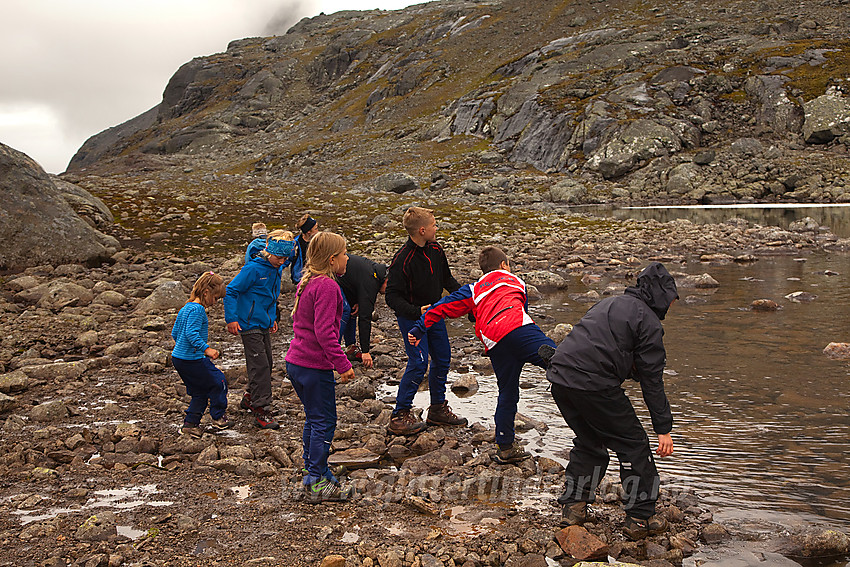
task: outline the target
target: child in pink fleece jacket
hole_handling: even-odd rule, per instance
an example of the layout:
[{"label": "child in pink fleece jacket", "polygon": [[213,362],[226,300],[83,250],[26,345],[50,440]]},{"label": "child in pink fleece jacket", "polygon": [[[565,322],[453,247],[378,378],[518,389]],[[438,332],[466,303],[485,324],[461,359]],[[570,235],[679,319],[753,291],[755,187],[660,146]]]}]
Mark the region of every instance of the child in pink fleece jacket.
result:
[{"label": "child in pink fleece jacket", "polygon": [[307,251],[306,266],[297,289],[295,305],[292,312],[294,336],[285,358],[287,373],[304,407],[305,421],[302,441],[304,466],[308,472],[303,480],[306,502],[341,501],[351,498],[352,491],[342,485],[329,470],[327,462],[337,420],[335,394],[334,369],[340,374],[340,382],[346,382],[355,376],[352,366],[341,348],[339,333],[343,304],[340,288],[334,277],[345,273],[348,258],[345,239],[339,235],[329,232],[319,232],[311,239]]}]

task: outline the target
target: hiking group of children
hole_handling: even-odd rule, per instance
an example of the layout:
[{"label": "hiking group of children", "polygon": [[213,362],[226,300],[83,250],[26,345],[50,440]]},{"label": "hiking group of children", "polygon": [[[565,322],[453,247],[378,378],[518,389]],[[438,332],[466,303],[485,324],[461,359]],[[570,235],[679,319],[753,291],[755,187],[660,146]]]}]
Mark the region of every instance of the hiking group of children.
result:
[{"label": "hiking group of children", "polygon": [[[278,428],[271,402],[271,334],[278,330],[277,300],[283,268],[289,265],[297,290],[292,314],[293,336],[286,357],[286,371],[304,407],[303,455],[305,500],[312,502],[347,500],[352,494],[330,471],[327,462],[336,425],[335,370],[341,383],[353,378],[355,322],[359,317],[361,361],[368,369],[372,364],[369,348],[370,327],[377,294],[385,291],[387,304],[395,313],[408,360],[399,387],[387,432],[397,435],[415,435],[429,426],[466,426],[468,420],[455,414],[446,401],[446,383],[452,355],[445,320],[466,315],[475,320],[475,332],[489,356],[498,385],[495,419],[496,463],[513,464],[531,457],[515,439],[514,423],[519,397],[519,377],[526,362],[545,368],[556,406],[576,436],[566,473],[561,525],[582,524],[608,464],[608,448],[617,453],[626,500],[626,535],[634,539],[666,530],[667,523],[655,510],[660,482],[647,435],[621,385],[629,377],[639,382],[658,438],[657,456],[673,453],[671,411],[662,385],[665,354],[661,321],[677,295],[674,278],[656,261],[641,272],[637,285],[594,305],[558,347],[529,317],[526,283],[511,271],[511,261],[501,249],[489,245],[478,254],[482,275],[475,283],[461,286],[451,274],[445,252],[436,240],[437,224],[432,210],[413,206],[404,213],[403,224],[409,237],[387,268],[359,256],[348,257],[345,238],[330,232],[319,232],[316,221],[305,214],[299,221],[299,237],[279,230],[265,235],[257,224],[243,268],[228,286],[212,271],[200,277],[174,327],[174,365],[192,397],[181,432],[200,437],[200,419],[209,403],[213,427],[222,430],[230,425],[225,413],[227,385],[223,375],[212,363],[219,353],[206,344],[207,320],[203,309],[224,297],[227,331],[242,336],[250,385],[239,406],[252,411],[259,428]],[[424,422],[413,413],[413,401],[427,370],[430,402]],[[347,353],[339,343],[344,336]]]}]

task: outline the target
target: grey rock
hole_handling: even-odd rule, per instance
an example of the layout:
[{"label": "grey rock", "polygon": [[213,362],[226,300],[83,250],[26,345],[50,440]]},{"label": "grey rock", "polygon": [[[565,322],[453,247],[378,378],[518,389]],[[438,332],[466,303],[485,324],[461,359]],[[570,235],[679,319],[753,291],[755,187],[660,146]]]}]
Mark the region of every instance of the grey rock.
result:
[{"label": "grey rock", "polygon": [[93,227],[101,230],[110,227],[114,222],[114,217],[103,201],[82,188],[64,180],[54,175],[50,176],[61,196],[76,213]]},{"label": "grey rock", "polygon": [[142,300],[136,310],[137,312],[144,313],[158,312],[173,309],[179,309],[185,304],[188,299],[187,295],[184,291],[181,283],[177,281],[165,281],[156,288],[149,296]]},{"label": "grey rock", "polygon": [[850,133],[850,99],[840,96],[835,90],[804,103],[805,118],[802,129],[803,138],[807,143],[820,144],[829,142],[836,138]]},{"label": "grey rock", "polygon": [[126,341],[111,345],[105,349],[104,354],[110,356],[114,356],[120,358],[127,358],[136,355],[139,351],[139,347],[137,343],[133,341]]},{"label": "grey rock", "polygon": [[0,413],[5,413],[9,411],[14,408],[17,404],[17,400],[13,397],[1,392],[0,393]]},{"label": "grey rock", "polygon": [[562,289],[566,288],[568,284],[567,280],[558,274],[550,271],[533,271],[522,275],[522,279],[526,282],[540,289]]},{"label": "grey rock", "polygon": [[45,264],[54,265],[79,262],[98,264],[108,261],[112,255],[120,249],[117,240],[94,229],[79,216],[65,201],[48,175],[37,163],[24,154],[0,143],[0,192],[4,197],[0,206],[0,239],[3,243],[0,253],[0,269]]},{"label": "grey rock", "polygon": [[622,129],[618,129],[607,136],[607,140],[595,151],[588,161],[588,167],[597,170],[607,179],[612,179],[623,175],[636,168],[642,161],[661,156],[668,155],[679,151],[683,148],[681,139],[669,127],[648,119],[638,119],[625,125]]},{"label": "grey rock", "polygon": [[717,153],[713,150],[703,150],[694,155],[693,162],[698,165],[707,165],[714,161]]},{"label": "grey rock", "polygon": [[7,394],[23,391],[29,387],[29,377],[21,370],[19,369],[7,374],[0,375],[0,392]]},{"label": "grey rock", "polygon": [[796,557],[831,557],[845,555],[850,551],[850,536],[838,530],[819,527],[809,527],[802,532],[792,535],[779,551],[784,555]]},{"label": "grey rock", "polygon": [[53,363],[23,366],[20,370],[30,379],[51,380],[55,380],[61,383],[79,378],[87,369],[87,363],[84,361],[74,361],[72,362],[57,362]]},{"label": "grey rock", "polygon": [[803,121],[803,110],[800,105],[792,101],[787,95],[783,84],[789,80],[785,77],[776,75],[760,75],[748,78],[744,87],[747,94],[756,98],[759,102],[759,110],[757,121],[776,133],[784,135],[800,132]]},{"label": "grey rock", "polygon": [[452,381],[451,390],[457,394],[463,396],[471,395],[478,391],[479,387],[478,381],[474,374],[470,373],[460,375],[457,379]]},{"label": "grey rock", "polygon": [[668,194],[676,196],[684,195],[699,187],[703,178],[703,173],[700,166],[694,163],[684,163],[675,167],[668,172],[668,176],[665,188]]},{"label": "grey rock", "polygon": [[120,307],[126,303],[127,299],[123,294],[112,290],[106,290],[97,295],[93,300],[94,303],[104,304],[113,307]]},{"label": "grey rock", "polygon": [[455,466],[461,465],[463,461],[460,453],[456,450],[445,447],[420,456],[407,459],[403,464],[402,468],[417,474],[421,474],[438,473]]},{"label": "grey rock", "polygon": [[104,541],[112,537],[117,535],[117,530],[116,517],[114,513],[106,511],[101,511],[85,520],[81,526],[75,531],[75,537],[81,541]]},{"label": "grey rock", "polygon": [[56,421],[67,417],[70,413],[66,405],[61,400],[53,400],[33,407],[29,414],[30,419],[39,422],[45,422]]},{"label": "grey rock", "polygon": [[415,190],[419,188],[416,178],[410,175],[403,173],[389,173],[380,176],[375,179],[375,186],[379,191],[391,192],[400,194]]},{"label": "grey rock", "polygon": [[587,187],[582,183],[573,179],[566,178],[558,181],[549,191],[550,198],[553,202],[557,202],[571,204],[580,204],[584,202],[587,194]]},{"label": "grey rock", "polygon": [[762,144],[758,139],[752,138],[740,138],[731,144],[730,151],[735,154],[752,157],[760,154],[765,150]]},{"label": "grey rock", "polygon": [[715,288],[719,287],[719,283],[712,277],[709,274],[705,273],[700,275],[689,275],[682,277],[676,277],[676,283],[678,288],[696,288],[700,289]]}]

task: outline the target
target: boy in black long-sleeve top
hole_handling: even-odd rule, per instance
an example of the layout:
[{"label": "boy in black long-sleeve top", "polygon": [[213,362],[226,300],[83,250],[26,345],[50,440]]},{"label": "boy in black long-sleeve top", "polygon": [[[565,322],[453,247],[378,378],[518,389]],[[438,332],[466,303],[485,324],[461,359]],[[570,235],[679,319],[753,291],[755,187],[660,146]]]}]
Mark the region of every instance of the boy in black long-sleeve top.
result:
[{"label": "boy in black long-sleeve top", "polygon": [[[444,251],[436,241],[436,221],[432,210],[419,207],[411,207],[404,213],[403,224],[409,235],[407,242],[395,255],[389,268],[385,302],[396,314],[408,360],[407,366],[400,383],[395,408],[388,429],[391,434],[410,435],[424,430],[427,425],[465,426],[468,420],[459,417],[452,412],[445,399],[446,382],[451,359],[451,351],[445,321],[433,325],[423,337],[417,347],[407,343],[407,335],[428,307],[440,299],[444,289],[451,293],[461,286],[452,276]],[[431,359],[429,375],[429,385],[431,401],[426,422],[418,421],[411,412],[413,400],[427,368],[429,355]]]},{"label": "boy in black long-sleeve top", "polygon": [[625,509],[627,517],[624,532],[633,539],[663,532],[667,527],[666,519],[654,513],[660,482],[647,435],[621,385],[629,377],[639,382],[658,441],[657,456],[664,457],[673,453],[671,409],[664,390],[663,372],[666,361],[662,322],[670,306],[678,297],[675,280],[660,263],[654,262],[642,271],[636,287],[628,287],[623,295],[607,298],[594,305],[554,351],[546,376],[552,384],[552,395],[568,425],[576,435],[566,471],[566,487],[558,502],[564,504],[561,525],[581,524],[586,520],[586,503],[594,501],[596,488],[605,474],[609,459],[607,449],[614,451],[620,462],[620,476],[626,495]]}]

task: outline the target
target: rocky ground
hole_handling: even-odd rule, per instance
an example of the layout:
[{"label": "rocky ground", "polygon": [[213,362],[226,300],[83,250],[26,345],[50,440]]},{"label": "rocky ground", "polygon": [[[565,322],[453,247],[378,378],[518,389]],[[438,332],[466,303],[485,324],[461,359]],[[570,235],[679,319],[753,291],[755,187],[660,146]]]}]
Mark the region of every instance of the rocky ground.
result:
[{"label": "rocky ground", "polygon": [[[79,265],[39,266],[3,276],[0,315],[5,332],[0,342],[0,408],[3,422],[0,493],[0,565],[331,565],[395,567],[572,565],[577,559],[606,556],[647,565],[678,565],[702,545],[730,538],[695,493],[663,491],[660,508],[673,525],[667,534],[632,543],[624,539],[617,483],[604,482],[587,528],[558,532],[559,509],[551,502],[563,481],[562,466],[540,454],[516,467],[492,463],[492,423],[475,423],[460,429],[432,428],[409,440],[385,433],[392,402],[375,393],[383,383],[395,384],[403,365],[402,348],[389,309],[380,301],[373,340],[376,365],[370,372],[356,366],[357,380],[338,388],[339,420],[333,458],[349,464],[346,475],[359,494],[351,503],[310,505],[299,500],[301,405],[283,373],[282,362],[289,336],[286,323],[275,341],[274,389],[282,426],[279,431],[257,431],[248,415],[235,410],[235,429],[194,440],[176,435],[188,398],[168,359],[172,321],[198,274],[211,268],[230,278],[239,270],[239,249],[232,247],[219,254],[173,243],[193,239],[172,229],[159,243],[122,250],[110,264],[90,268]],[[701,270],[683,274],[684,259],[699,253],[707,272],[712,262],[757,261],[761,254],[808,254],[822,249],[846,250],[850,243],[805,220],[786,230],[732,221],[719,225],[601,220],[557,211],[517,210],[515,217],[537,215],[534,231],[511,230],[509,217],[481,225],[474,238],[468,225],[441,223],[441,236],[459,281],[475,278],[474,259],[481,239],[500,243],[538,294],[566,286],[575,300],[588,302],[621,289],[649,259],[662,259],[676,275],[685,300],[690,288],[715,285]],[[231,388],[230,407],[236,409],[245,384],[240,343],[225,333],[221,305],[210,310],[211,343],[220,345]],[[818,530],[784,541],[786,554],[801,556],[848,548],[845,534]],[[403,239],[392,216],[381,233],[367,223],[371,238],[351,238],[353,250],[386,261]],[[489,372],[476,342],[469,336],[453,337],[454,369]],[[540,325],[554,336],[565,330],[549,319]],[[281,294],[284,313],[291,307],[291,288]],[[128,229],[115,228],[116,236],[128,243]],[[521,427],[546,427],[528,418]],[[179,256],[162,250],[168,247],[185,251]],[[531,495],[538,505],[519,505]]]}]

